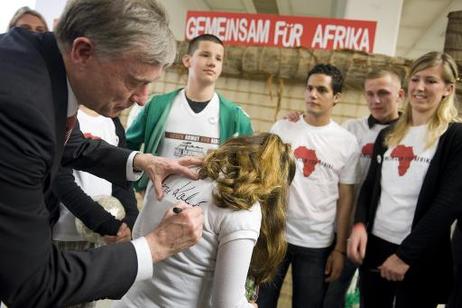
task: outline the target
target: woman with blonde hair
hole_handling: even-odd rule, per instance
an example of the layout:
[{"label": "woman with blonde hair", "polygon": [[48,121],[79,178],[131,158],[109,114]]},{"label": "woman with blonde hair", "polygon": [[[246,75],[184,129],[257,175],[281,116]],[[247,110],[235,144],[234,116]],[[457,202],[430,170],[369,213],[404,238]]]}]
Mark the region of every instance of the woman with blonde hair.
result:
[{"label": "woman with blonde hair", "polygon": [[450,246],[450,227],[455,218],[461,215],[462,183],[462,129],[454,103],[455,84],[458,77],[457,67],[454,61],[447,53],[430,52],[417,59],[412,65],[408,85],[408,100],[404,111],[397,124],[382,131],[376,141],[369,171],[360,193],[355,220],[348,246],[349,258],[360,264],[361,298],[365,308],[396,307],[436,307],[438,303],[446,303],[452,280],[452,264]]},{"label": "woman with blonde hair", "polygon": [[202,179],[195,181],[177,176],[168,178],[163,185],[164,199],[160,201],[156,199],[152,188],[146,192],[145,205],[134,226],[133,237],[139,237],[146,233],[159,223],[166,208],[182,200],[191,206],[200,206],[204,213],[203,237],[195,246],[154,265],[153,279],[136,282],[120,302],[116,303],[115,307],[244,307],[256,307],[245,298],[245,282],[248,275],[254,279],[256,284],[271,280],[286,251],[286,243],[284,235],[287,191],[295,171],[295,164],[290,154],[290,146],[283,143],[278,136],[266,133],[253,136],[233,138],[205,157],[200,173]]},{"label": "woman with blonde hair", "polygon": [[28,7],[26,6],[19,8],[10,21],[8,27],[8,31],[14,27],[21,27],[27,30],[34,32],[45,32],[49,31],[47,24],[43,16],[39,12]]}]

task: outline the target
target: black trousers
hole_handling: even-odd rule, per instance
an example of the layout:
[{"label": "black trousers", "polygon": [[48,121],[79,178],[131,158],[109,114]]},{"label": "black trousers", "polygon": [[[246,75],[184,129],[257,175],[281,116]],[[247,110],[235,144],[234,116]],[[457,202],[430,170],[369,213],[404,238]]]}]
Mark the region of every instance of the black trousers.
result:
[{"label": "black trousers", "polygon": [[452,241],[452,246],[454,262],[454,277],[455,277],[453,289],[450,299],[448,303],[447,308],[462,308],[462,220],[459,219],[456,227],[453,234]]},{"label": "black trousers", "polygon": [[429,279],[422,279],[425,274],[418,268],[416,269],[411,267],[407,273],[404,280],[400,282],[395,282],[389,281],[381,277],[377,267],[381,265],[390,255],[394,254],[397,249],[398,245],[388,242],[369,233],[365,259],[360,269],[360,292],[362,308],[433,308],[438,305],[431,293],[431,286],[427,285]]}]

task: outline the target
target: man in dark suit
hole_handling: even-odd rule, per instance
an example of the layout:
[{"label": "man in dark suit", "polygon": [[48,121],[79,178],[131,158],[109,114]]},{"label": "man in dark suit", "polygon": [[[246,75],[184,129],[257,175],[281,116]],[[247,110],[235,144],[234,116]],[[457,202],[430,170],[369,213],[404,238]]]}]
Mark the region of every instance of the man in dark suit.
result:
[{"label": "man in dark suit", "polygon": [[161,182],[172,171],[194,176],[187,167],[193,160],[174,161],[115,148],[105,143],[83,139],[78,132],[74,132],[64,148],[70,126],[66,126],[66,118],[74,115],[80,103],[106,116],[116,116],[120,111],[136,102],[142,105],[147,100],[147,85],[157,79],[166,65],[172,62],[175,54],[175,43],[163,12],[154,0],[71,0],[64,12],[55,37],[51,33],[34,34],[22,29],[14,29],[0,36],[0,299],[10,307],[59,307],[102,298],[120,298],[135,280],[152,278],[152,262],[157,262],[197,242],[201,235],[203,218],[200,208],[185,208],[179,215],[170,210],[166,213],[160,226],[145,236],[129,243],[119,244],[84,252],[61,252],[52,245],[48,211],[46,203],[54,177],[60,165],[90,172],[123,187],[127,180],[135,180],[141,171],[148,172],[155,185],[158,196],[162,197]]}]

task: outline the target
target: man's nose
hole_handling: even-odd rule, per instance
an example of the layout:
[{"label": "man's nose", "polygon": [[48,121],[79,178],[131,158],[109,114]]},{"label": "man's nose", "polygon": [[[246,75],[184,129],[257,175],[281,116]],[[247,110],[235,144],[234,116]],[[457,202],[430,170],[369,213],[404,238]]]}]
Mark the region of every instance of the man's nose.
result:
[{"label": "man's nose", "polygon": [[138,105],[143,106],[146,102],[148,98],[149,94],[149,84],[146,84],[142,86],[133,94],[131,101],[133,101],[137,103]]}]

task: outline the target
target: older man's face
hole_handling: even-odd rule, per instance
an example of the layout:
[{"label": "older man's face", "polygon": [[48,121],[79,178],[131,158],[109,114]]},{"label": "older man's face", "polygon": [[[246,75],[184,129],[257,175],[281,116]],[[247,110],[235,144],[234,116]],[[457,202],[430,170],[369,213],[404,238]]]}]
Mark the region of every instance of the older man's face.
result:
[{"label": "older man's face", "polygon": [[158,79],[163,71],[161,65],[143,64],[133,55],[113,57],[93,56],[84,64],[74,67],[75,72],[73,80],[70,78],[71,86],[75,93],[79,103],[103,115],[110,117],[117,116],[122,110],[127,108],[136,103],[143,106],[148,97],[148,88],[149,84]]}]

